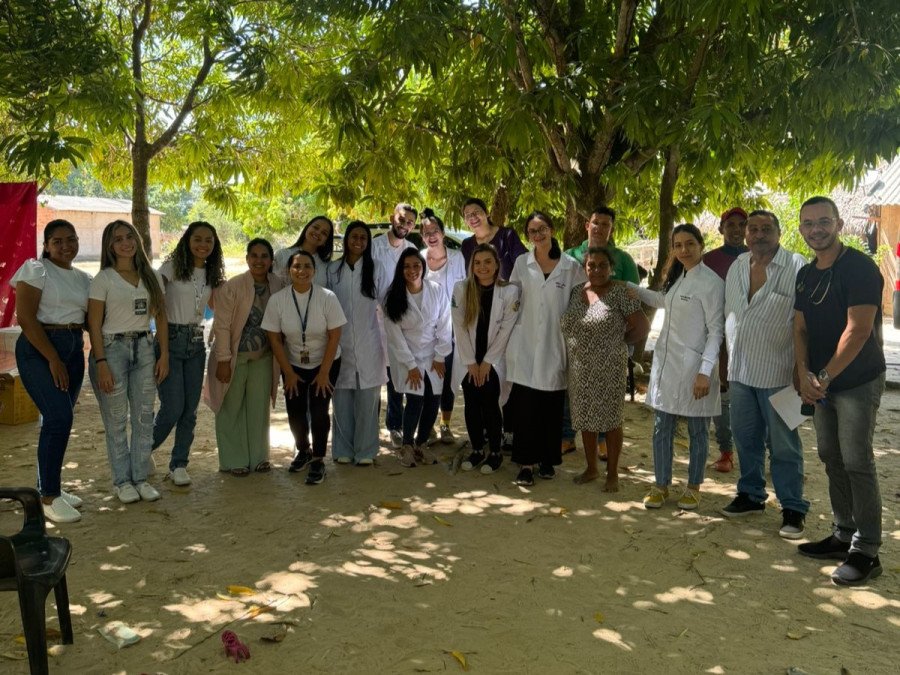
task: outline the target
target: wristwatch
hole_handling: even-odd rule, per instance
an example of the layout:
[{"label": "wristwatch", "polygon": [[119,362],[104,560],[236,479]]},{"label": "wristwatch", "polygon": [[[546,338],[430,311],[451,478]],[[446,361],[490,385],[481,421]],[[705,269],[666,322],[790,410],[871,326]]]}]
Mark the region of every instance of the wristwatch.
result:
[{"label": "wristwatch", "polygon": [[817,376],[818,381],[822,384],[826,385],[831,382],[831,377],[828,373],[826,369],[822,368],[819,372]]}]

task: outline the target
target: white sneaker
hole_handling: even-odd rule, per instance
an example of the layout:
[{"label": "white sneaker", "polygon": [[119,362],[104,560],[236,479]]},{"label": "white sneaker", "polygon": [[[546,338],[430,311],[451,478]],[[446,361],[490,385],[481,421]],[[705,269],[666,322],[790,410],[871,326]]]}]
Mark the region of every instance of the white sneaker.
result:
[{"label": "white sneaker", "polygon": [[136,490],[140,498],[145,501],[154,501],[160,499],[160,493],[152,486],[147,482],[141,482],[136,485]]},{"label": "white sneaker", "polygon": [[352,463],[352,459],[349,457],[343,456],[336,458],[335,462],[338,464],[346,465]]},{"label": "white sneaker", "polygon": [[174,485],[179,486],[186,486],[191,484],[191,479],[185,467],[177,467],[170,474]]},{"label": "white sneaker", "polygon": [[391,430],[390,432],[391,444],[394,449],[400,449],[403,444],[403,438],[402,433],[398,430]]},{"label": "white sneaker", "polygon": [[79,497],[75,495],[69,493],[63,490],[60,495],[71,507],[78,508],[82,506],[83,500]]},{"label": "white sneaker", "polygon": [[357,459],[356,465],[359,466],[371,466],[374,464],[374,460],[371,458],[362,458],[358,460]]},{"label": "white sneaker", "polygon": [[115,487],[114,492],[121,503],[128,504],[140,501],[141,497],[133,484],[129,483],[125,483]]},{"label": "white sneaker", "polygon": [[43,508],[44,514],[47,519],[57,523],[70,523],[79,521],[82,517],[80,513],[61,496],[55,498],[51,504],[43,504]]}]

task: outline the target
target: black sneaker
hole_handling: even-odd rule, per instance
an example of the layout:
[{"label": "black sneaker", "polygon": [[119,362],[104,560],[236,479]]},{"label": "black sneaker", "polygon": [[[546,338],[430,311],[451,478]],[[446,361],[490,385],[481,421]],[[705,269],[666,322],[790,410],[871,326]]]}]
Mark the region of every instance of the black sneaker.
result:
[{"label": "black sneaker", "polygon": [[481,474],[490,474],[498,470],[502,464],[503,460],[503,455],[499,452],[490,452],[481,468]]},{"label": "black sneaker", "polygon": [[541,478],[546,480],[553,479],[556,475],[555,469],[553,465],[541,463],[538,468],[538,476]]},{"label": "black sneaker", "polygon": [[765,504],[753,501],[747,493],[739,492],[735,499],[728,505],[719,511],[721,514],[727,517],[741,517],[756,513],[762,513],[765,509]]},{"label": "black sneaker", "polygon": [[464,471],[470,471],[479,466],[485,461],[485,453],[481,450],[475,450],[461,463],[460,468]]},{"label": "black sneaker", "polygon": [[832,572],[831,579],[836,585],[852,586],[861,585],[879,576],[882,572],[879,556],[871,557],[859,552],[851,552],[845,562],[839,566]]},{"label": "black sneaker", "polygon": [[311,452],[308,450],[303,451],[298,449],[296,456],[291,462],[288,469],[289,472],[294,473],[300,472],[307,468],[308,465],[312,458]]},{"label": "black sneaker", "polygon": [[797,511],[789,509],[783,509],[783,522],[778,534],[783,538],[793,540],[801,538],[804,532],[805,515]]},{"label": "black sneaker", "polygon": [[515,484],[523,486],[534,486],[534,479],[533,470],[529,467],[522,467],[519,472],[515,480]]},{"label": "black sneaker", "polygon": [[309,464],[309,471],[305,483],[308,485],[314,485],[322,483],[324,481],[326,473],[324,460],[316,459]]},{"label": "black sneaker", "polygon": [[799,553],[805,556],[818,559],[834,559],[843,561],[847,559],[850,546],[850,542],[842,542],[833,535],[831,535],[820,541],[801,544],[797,547]]}]

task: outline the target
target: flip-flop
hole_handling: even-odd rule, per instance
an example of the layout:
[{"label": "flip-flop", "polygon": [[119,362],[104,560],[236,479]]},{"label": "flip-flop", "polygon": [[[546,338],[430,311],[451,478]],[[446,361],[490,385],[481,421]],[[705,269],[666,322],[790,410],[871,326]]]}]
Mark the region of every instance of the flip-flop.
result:
[{"label": "flip-flop", "polygon": [[250,472],[248,468],[244,467],[238,467],[230,470],[230,474],[235,477],[244,477],[248,476]]},{"label": "flip-flop", "polygon": [[271,471],[272,467],[269,461],[263,461],[256,465],[254,471],[261,473],[266,473]]}]

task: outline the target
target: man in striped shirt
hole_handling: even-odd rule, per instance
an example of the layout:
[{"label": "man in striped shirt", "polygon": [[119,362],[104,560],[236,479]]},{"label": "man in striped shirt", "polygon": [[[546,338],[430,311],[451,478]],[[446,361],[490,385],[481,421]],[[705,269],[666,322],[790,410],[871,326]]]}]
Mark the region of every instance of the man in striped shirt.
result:
[{"label": "man in striped shirt", "polygon": [[731,397],[731,424],[740,465],[737,497],[721,512],[730,518],[764,511],[767,494],[765,488],[766,436],[771,438],[771,470],[773,486],[782,507],[783,523],[779,533],[783,538],[796,539],[802,536],[809,503],[803,496],[803,455],[798,431],[789,429],[768,400],[772,394],[792,384],[794,379],[793,312],[797,272],[807,261],[801,256],[780,247],[780,223],[772,212],[757,210],[748,215],[745,239],[750,250],[738,257],[729,270],[726,280],[725,309],[725,329],[729,358],[728,368]]}]

